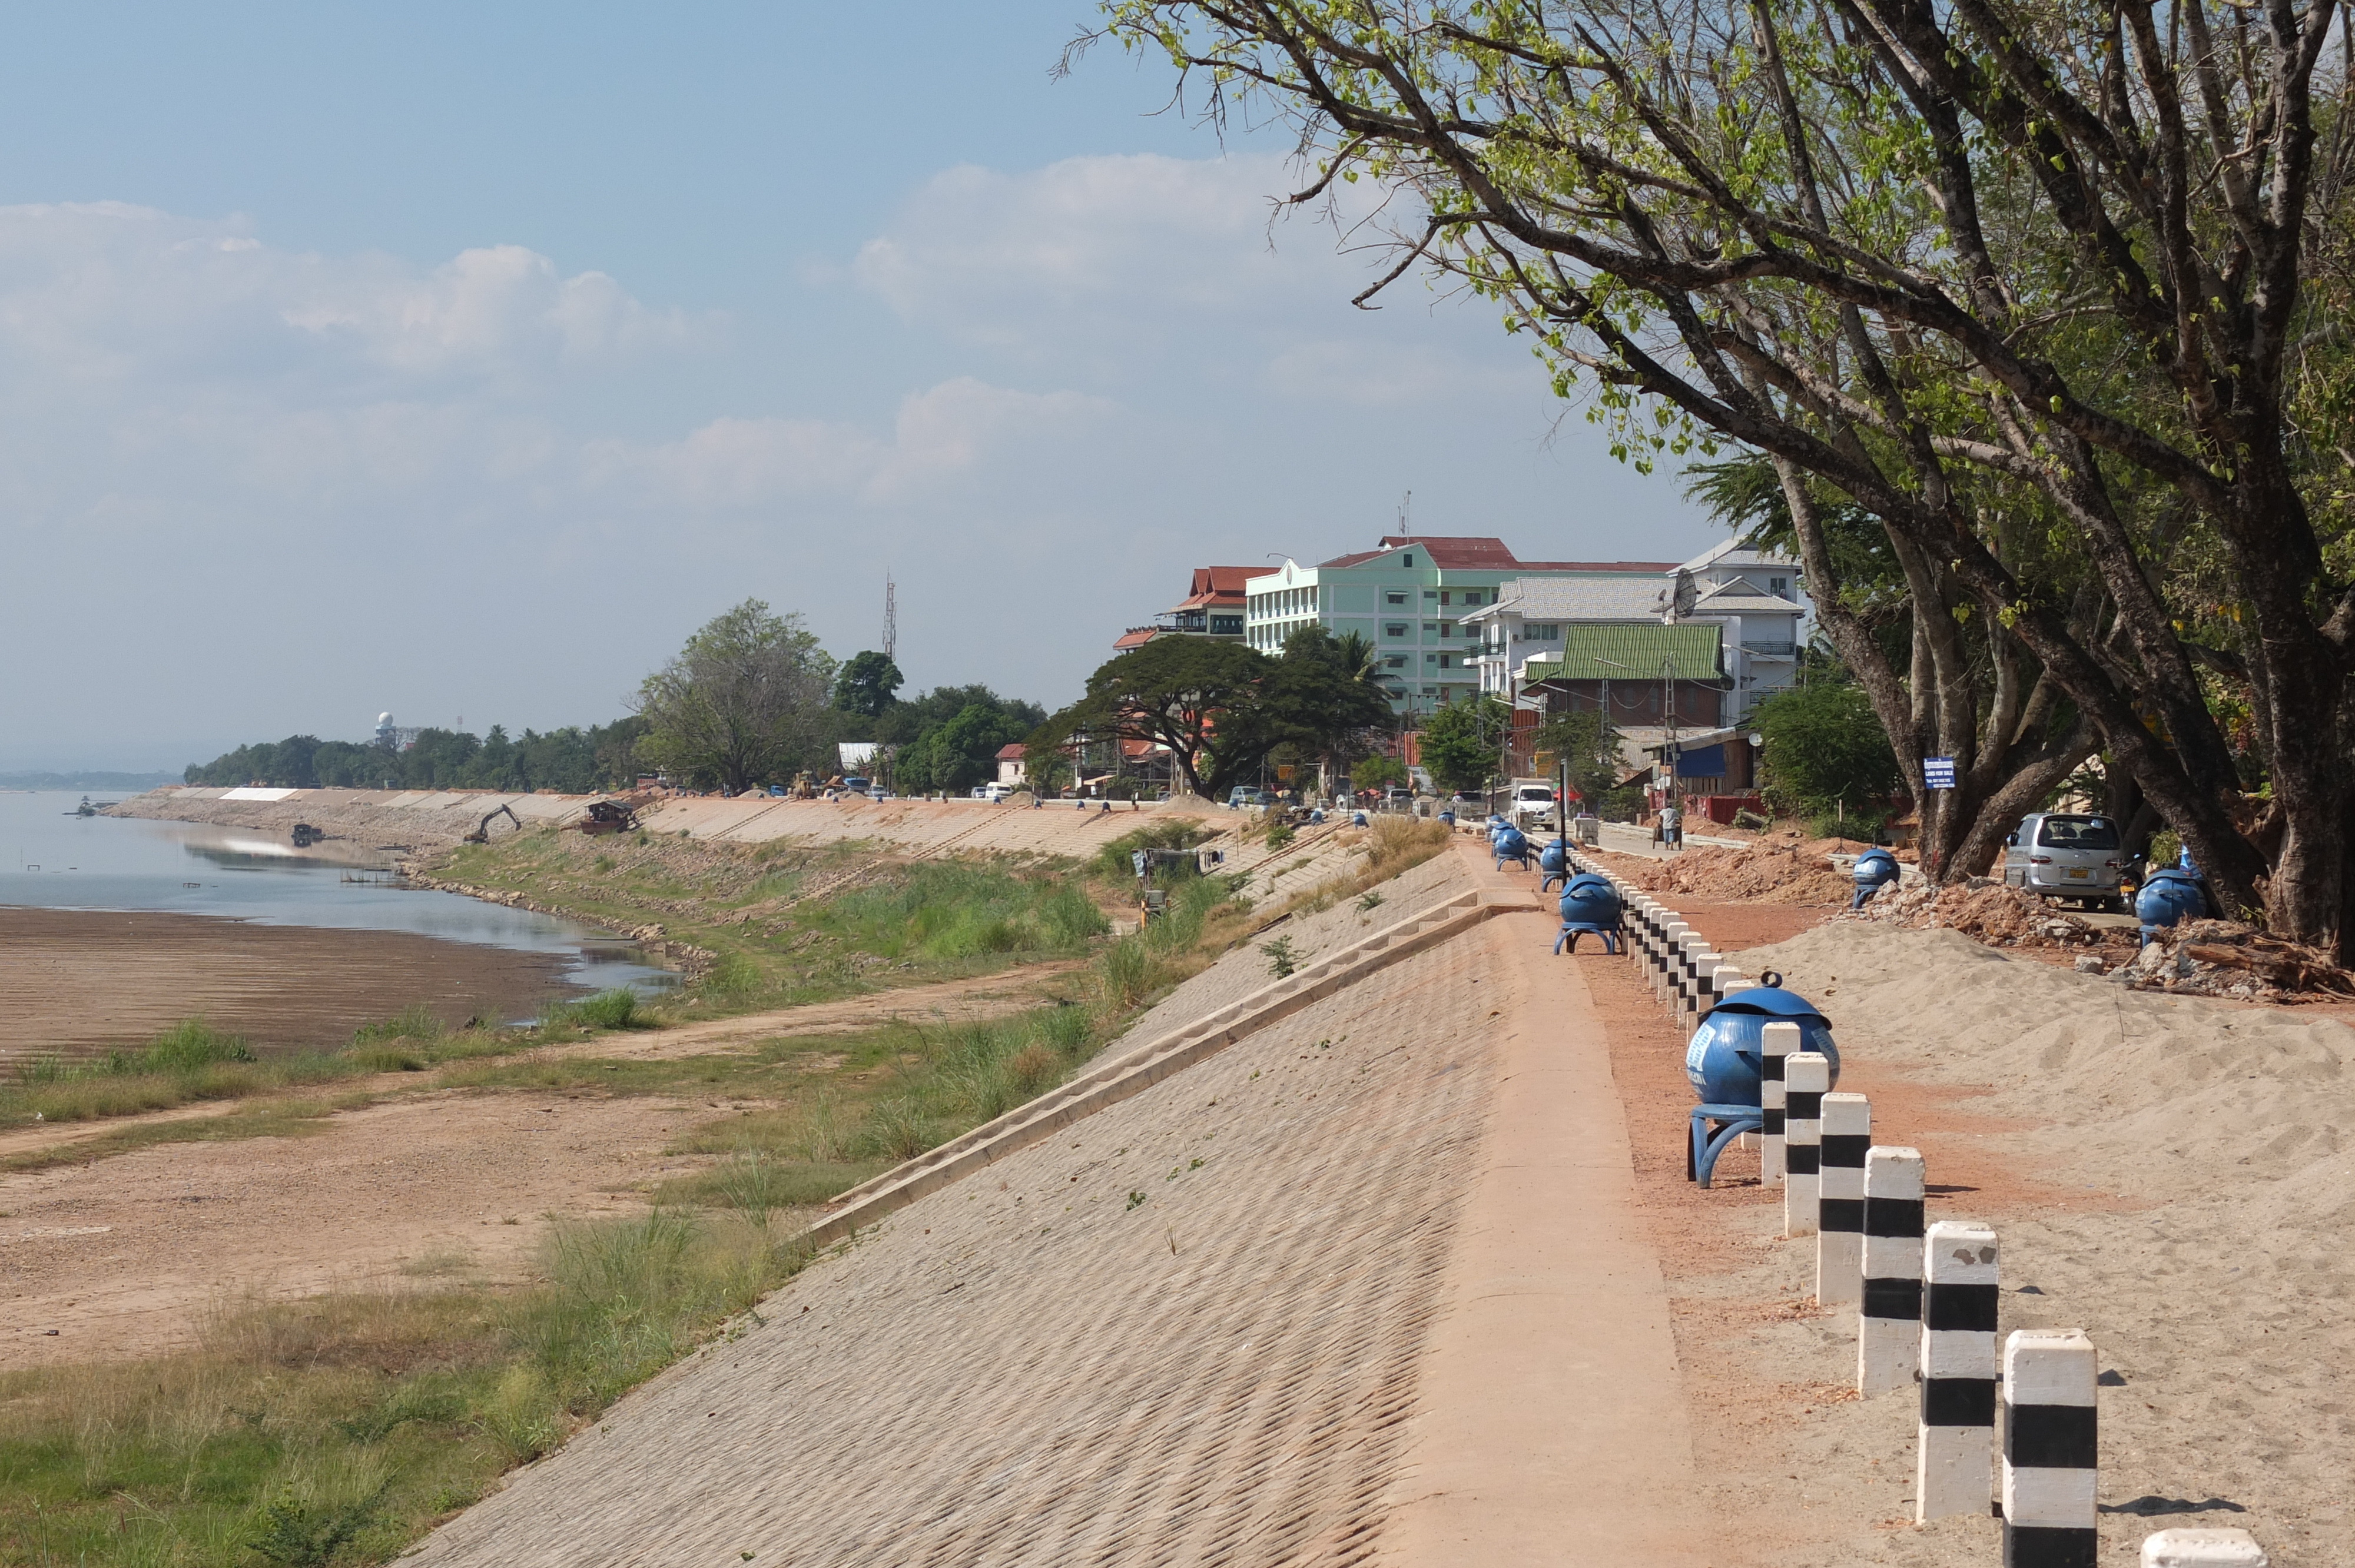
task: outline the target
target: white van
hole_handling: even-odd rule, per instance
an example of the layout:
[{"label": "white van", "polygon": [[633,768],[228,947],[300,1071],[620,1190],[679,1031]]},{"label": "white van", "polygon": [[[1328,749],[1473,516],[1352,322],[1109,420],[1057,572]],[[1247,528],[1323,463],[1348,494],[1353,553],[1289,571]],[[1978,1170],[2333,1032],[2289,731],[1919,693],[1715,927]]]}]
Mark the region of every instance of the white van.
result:
[{"label": "white van", "polygon": [[1550,829],[1556,825],[1557,802],[1555,789],[1550,784],[1521,780],[1512,784],[1510,799],[1504,811],[1507,820],[1526,832],[1531,828]]}]

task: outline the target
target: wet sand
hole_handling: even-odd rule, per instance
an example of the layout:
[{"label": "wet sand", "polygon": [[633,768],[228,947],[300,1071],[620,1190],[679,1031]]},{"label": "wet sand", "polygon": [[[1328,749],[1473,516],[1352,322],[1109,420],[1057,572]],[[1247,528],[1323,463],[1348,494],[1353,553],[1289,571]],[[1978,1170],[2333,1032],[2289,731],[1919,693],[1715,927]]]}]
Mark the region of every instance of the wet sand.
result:
[{"label": "wet sand", "polygon": [[261,926],[218,917],[149,912],[70,911],[0,906],[0,1064],[49,1052],[76,1056],[143,1041],[190,1015],[246,1037],[258,1048],[340,1045],[361,1024],[421,1002],[452,1025],[476,1014],[496,1020],[522,1019],[567,991],[566,958],[388,932]]}]

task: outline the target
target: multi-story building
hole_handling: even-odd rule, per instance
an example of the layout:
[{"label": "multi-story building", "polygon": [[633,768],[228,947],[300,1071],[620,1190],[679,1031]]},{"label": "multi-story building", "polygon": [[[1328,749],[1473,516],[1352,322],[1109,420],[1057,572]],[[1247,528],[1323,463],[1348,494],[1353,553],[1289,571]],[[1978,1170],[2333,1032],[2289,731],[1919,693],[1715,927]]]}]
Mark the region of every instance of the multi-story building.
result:
[{"label": "multi-story building", "polygon": [[1662,577],[1677,569],[1671,562],[1521,562],[1498,538],[1483,536],[1384,535],[1377,548],[1305,567],[1288,558],[1279,569],[1253,575],[1248,582],[1245,637],[1251,646],[1273,656],[1288,637],[1308,625],[1321,625],[1337,636],[1356,630],[1375,649],[1383,685],[1401,712],[1425,712],[1480,690],[1479,632],[1464,619],[1497,602],[1505,583],[1534,579],[1641,585],[1646,596],[1657,596]]},{"label": "multi-story building", "polygon": [[1195,635],[1230,641],[1241,641],[1245,635],[1246,580],[1270,571],[1268,567],[1209,567],[1193,568],[1188,598],[1157,616],[1152,625],[1129,629],[1114,642],[1114,650],[1124,652],[1164,635]]},{"label": "multi-story building", "polygon": [[[1742,548],[1730,542],[1669,570],[1668,577],[1643,583],[1532,577],[1506,582],[1496,603],[1465,618],[1479,641],[1475,662],[1480,690],[1511,699],[1542,676],[1531,673],[1532,662],[1551,667],[1563,658],[1565,636],[1576,636],[1580,629],[1666,624],[1707,625],[1714,629],[1716,648],[1706,670],[1678,673],[1726,679],[1724,701],[1710,700],[1713,723],[1740,724],[1767,694],[1792,684],[1807,604],[1798,588],[1798,568],[1785,556]],[[1657,662],[1624,678],[1658,683],[1665,676]]]}]

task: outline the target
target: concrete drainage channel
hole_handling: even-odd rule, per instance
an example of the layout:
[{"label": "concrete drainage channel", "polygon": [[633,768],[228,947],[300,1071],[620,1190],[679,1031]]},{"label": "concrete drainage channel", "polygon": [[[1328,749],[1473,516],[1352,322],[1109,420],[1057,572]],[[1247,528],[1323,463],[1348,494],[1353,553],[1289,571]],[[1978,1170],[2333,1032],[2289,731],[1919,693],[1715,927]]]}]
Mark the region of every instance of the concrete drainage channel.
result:
[{"label": "concrete drainage channel", "polygon": [[[1762,1185],[1785,1188],[1785,1238],[1810,1243],[1816,1255],[1816,1302],[1853,1316],[1858,1337],[1857,1392],[1867,1399],[1918,1384],[1920,1406],[1914,1460],[1916,1523],[1991,1509],[2001,1520],[2005,1568],[2093,1568],[2097,1560],[2097,1351],[2082,1330],[2015,1330],[1998,1347],[1998,1241],[1992,1228],[1970,1221],[1923,1224],[1923,1160],[1916,1149],[1874,1144],[1868,1097],[1829,1091],[1829,1057],[1802,1049],[1798,1025],[1774,1022],[1762,1026]],[[1566,852],[1573,871],[1599,874],[1619,890],[1626,914],[1626,952],[1679,1022],[1699,1024],[1720,1001],[1753,984],[1678,914],[1582,854]],[[2150,1534],[2141,1544],[2143,1568],[2264,1568],[2269,1558],[2246,1531],[2179,1528]],[[1996,1428],[1999,1411],[2004,1429],[1998,1465]]]},{"label": "concrete drainage channel", "polygon": [[848,1191],[831,1202],[831,1213],[803,1234],[820,1246],[843,1239],[911,1202],[1139,1093],[1376,971],[1445,941],[1500,914],[1530,909],[1524,896],[1496,891],[1464,892],[1310,962],[1294,973],[1188,1026],[1094,1064],[1059,1087]]}]

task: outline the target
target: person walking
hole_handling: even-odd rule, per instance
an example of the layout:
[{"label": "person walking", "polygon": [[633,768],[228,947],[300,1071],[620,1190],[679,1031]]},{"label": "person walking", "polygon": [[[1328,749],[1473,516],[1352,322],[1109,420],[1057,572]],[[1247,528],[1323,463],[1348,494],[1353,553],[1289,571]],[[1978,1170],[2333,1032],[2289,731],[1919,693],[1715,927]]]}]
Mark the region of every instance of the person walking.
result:
[{"label": "person walking", "polygon": [[1660,819],[1664,847],[1670,851],[1681,851],[1684,815],[1674,802],[1670,801],[1663,807]]}]

